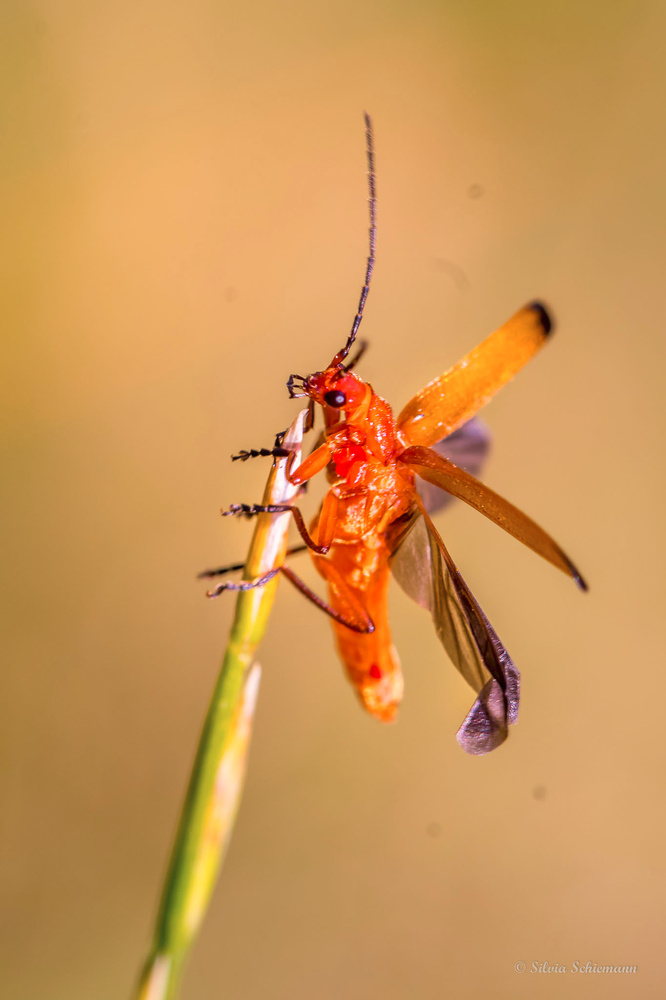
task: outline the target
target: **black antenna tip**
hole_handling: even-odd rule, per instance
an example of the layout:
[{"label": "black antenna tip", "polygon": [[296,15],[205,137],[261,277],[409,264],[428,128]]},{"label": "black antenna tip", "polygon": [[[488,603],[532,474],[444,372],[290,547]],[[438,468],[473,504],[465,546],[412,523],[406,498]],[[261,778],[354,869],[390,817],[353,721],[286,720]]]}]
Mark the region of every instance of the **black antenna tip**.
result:
[{"label": "black antenna tip", "polygon": [[551,315],[544,304],[539,301],[533,301],[527,306],[536,312],[544,336],[550,335],[554,329],[554,322]]}]

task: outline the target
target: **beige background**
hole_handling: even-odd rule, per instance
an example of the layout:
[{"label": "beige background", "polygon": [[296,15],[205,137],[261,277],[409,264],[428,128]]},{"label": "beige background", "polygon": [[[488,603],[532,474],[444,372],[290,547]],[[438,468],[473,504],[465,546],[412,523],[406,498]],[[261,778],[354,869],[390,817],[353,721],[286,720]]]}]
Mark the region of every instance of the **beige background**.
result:
[{"label": "beige background", "polygon": [[[556,339],[484,413],[496,436],[486,480],[550,529],[590,577],[589,595],[468,509],[454,509],[439,522],[453,555],[524,674],[524,710],[508,745],[487,759],[467,758],[453,739],[472,697],[439,648],[428,617],[395,589],[391,616],[408,686],[399,724],[384,729],[362,714],[340,671],[325,618],[283,586],[261,656],[264,672],[246,796],[224,874],[185,979],[184,1000],[527,998],[663,997],[664,855],[663,467],[664,266],[664,8],[659,3],[301,3],[63,2],[7,0],[2,10],[4,302],[3,468],[7,479],[4,672],[1,974],[3,997],[75,1000],[127,997],[144,951],[187,774],[230,620],[232,600],[208,603],[193,575],[204,566],[242,558],[251,528],[219,520],[221,505],[260,497],[266,464],[230,465],[231,451],[269,444],[297,410],[283,386],[288,375],[323,366],[347,335],[361,283],[367,226],[362,110],[375,118],[379,201],[378,265],[363,325],[372,347],[360,371],[396,407],[536,294],[552,304],[559,322]],[[589,962],[638,965],[637,976],[515,973],[515,962]]]}]

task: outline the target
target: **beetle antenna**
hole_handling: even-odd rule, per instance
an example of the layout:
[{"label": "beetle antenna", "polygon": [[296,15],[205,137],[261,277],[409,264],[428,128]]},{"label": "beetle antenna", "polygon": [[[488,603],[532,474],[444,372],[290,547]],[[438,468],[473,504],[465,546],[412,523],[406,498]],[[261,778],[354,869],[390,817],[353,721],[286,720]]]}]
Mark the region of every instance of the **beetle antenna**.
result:
[{"label": "beetle antenna", "polygon": [[368,167],[369,203],[369,216],[370,220],[369,233],[369,254],[367,260],[364,282],[361,293],[358,307],[347,342],[343,348],[334,358],[329,367],[333,367],[345,360],[355,340],[357,332],[361,322],[363,311],[368,294],[375,260],[376,226],[376,203],[374,153],[374,142],[372,121],[369,115],[364,112],[366,143],[366,151]]},{"label": "beetle antenna", "polygon": [[356,366],[363,356],[368,346],[368,341],[362,340],[359,344],[357,351],[353,358],[348,362],[342,366],[345,372],[349,372]]}]

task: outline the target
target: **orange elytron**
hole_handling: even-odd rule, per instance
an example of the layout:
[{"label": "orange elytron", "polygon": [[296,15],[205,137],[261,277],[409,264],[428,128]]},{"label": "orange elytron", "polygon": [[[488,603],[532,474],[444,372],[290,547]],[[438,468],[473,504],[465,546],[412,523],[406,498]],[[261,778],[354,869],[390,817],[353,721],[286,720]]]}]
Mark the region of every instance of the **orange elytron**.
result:
[{"label": "orange elytron", "polygon": [[[353,371],[365,346],[350,363],[346,361],[361,321],[375,259],[375,192],[374,153],[371,122],[365,115],[370,194],[370,251],[358,309],[347,341],[325,369],[307,376],[292,375],[287,384],[291,397],[308,397],[311,424],[315,405],[322,407],[324,422],[323,441],[296,468],[290,455],[287,476],[293,484],[302,484],[326,469],[331,485],[309,530],[297,506],[232,505],[225,513],[250,515],[290,510],[317,569],[328,585],[328,603],[315,595],[286,564],[257,579],[236,584],[222,583],[209,596],[231,589],[260,586],[280,571],[332,618],[337,646],[347,673],[365,708],[380,721],[393,721],[402,697],[403,681],[398,656],[392,644],[387,613],[387,593],[391,569],[403,589],[432,613],[437,633],[455,666],[477,693],[477,699],[457,734],[458,742],[467,753],[485,754],[506,740],[509,725],[517,719],[520,679],[515,665],[457,569],[429,515],[416,483],[422,481],[468,503],[586,588],[581,575],[557,544],[534,522],[460,466],[474,465],[473,454],[484,450],[485,442],[473,415],[542,347],[552,330],[552,321],[542,303],[528,304],[453,367],[418,393],[395,418],[388,403]],[[236,458],[288,454],[277,441],[275,448],[241,452]],[[201,574],[209,577],[229,571],[229,567]],[[446,454],[461,456],[459,466]]]}]

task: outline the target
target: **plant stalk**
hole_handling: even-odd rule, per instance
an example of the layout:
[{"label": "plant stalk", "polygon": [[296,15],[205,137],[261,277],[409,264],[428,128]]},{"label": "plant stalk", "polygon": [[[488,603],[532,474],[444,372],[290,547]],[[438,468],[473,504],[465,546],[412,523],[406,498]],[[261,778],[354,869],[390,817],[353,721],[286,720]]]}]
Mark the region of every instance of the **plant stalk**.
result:
[{"label": "plant stalk", "polygon": [[[279,574],[262,587],[238,592],[233,623],[219,676],[205,720],[165,880],[151,948],[140,978],[134,1000],[172,1000],[176,996],[186,956],[202,923],[229,841],[242,792],[246,761],[261,670],[253,659],[265,631],[276,591]],[[285,562],[290,514],[258,514],[242,579],[252,580]],[[263,505],[289,503],[300,490],[286,479],[287,458],[280,458],[271,469],[262,501]],[[299,461],[306,410],[302,411],[284,436],[284,447],[296,453],[296,465]]]}]

